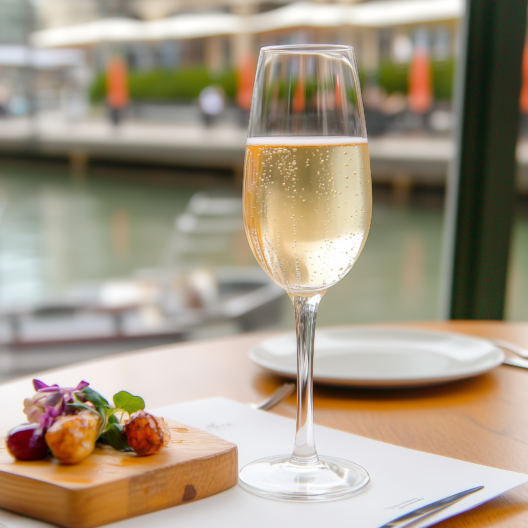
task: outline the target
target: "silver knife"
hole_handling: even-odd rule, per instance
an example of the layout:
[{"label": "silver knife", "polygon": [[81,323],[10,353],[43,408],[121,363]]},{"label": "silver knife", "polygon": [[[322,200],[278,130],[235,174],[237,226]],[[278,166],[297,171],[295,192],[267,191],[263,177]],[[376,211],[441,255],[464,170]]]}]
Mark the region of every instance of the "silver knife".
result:
[{"label": "silver knife", "polygon": [[482,490],[485,486],[479,486],[456,494],[422,507],[395,519],[379,528],[401,528],[422,518],[437,512],[452,505],[469,495],[478,491]]},{"label": "silver knife", "polygon": [[526,359],[519,358],[515,357],[507,357],[503,360],[503,364],[511,366],[519,367],[528,369],[528,360]]}]

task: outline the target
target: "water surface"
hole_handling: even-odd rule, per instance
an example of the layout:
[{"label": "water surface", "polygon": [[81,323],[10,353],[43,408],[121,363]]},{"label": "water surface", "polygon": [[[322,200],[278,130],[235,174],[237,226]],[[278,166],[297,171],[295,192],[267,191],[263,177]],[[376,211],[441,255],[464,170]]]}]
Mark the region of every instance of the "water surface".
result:
[{"label": "water surface", "polygon": [[[21,164],[7,161],[0,167],[0,301],[3,307],[35,303],[59,297],[77,284],[130,275],[139,269],[158,266],[172,230],[175,217],[183,212],[189,199],[195,192],[219,185],[231,186],[224,178],[214,180],[172,169],[166,169],[162,178],[159,171],[130,171],[126,168],[95,170],[81,178],[72,176],[67,166],[58,164]],[[320,325],[422,320],[439,319],[439,289],[443,217],[442,198],[440,193],[416,194],[406,206],[395,202],[389,193],[376,189],[372,225],[365,249],[349,275],[327,293],[322,302],[318,319]],[[507,309],[507,317],[512,320],[528,320],[528,214],[523,213],[527,206],[521,204],[514,231]],[[217,257],[217,263],[236,265],[257,265],[248,248],[244,235],[240,233],[222,255]],[[293,328],[293,318],[286,294],[283,327]]]}]

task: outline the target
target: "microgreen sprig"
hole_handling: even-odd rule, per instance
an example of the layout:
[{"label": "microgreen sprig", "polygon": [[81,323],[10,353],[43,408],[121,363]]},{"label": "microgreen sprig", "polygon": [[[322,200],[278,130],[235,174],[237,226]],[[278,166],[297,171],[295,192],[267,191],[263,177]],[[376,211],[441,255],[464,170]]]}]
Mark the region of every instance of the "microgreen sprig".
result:
[{"label": "microgreen sprig", "polygon": [[[87,409],[100,415],[102,422],[98,440],[100,442],[107,443],[116,450],[127,451],[131,450],[127,443],[126,438],[122,433],[124,427],[121,423],[124,414],[130,415],[138,410],[142,410],[146,407],[144,401],[140,396],[135,396],[126,391],[121,391],[115,394],[113,398],[114,407],[112,407],[104,397],[89,387],[80,390],[81,396],[75,393],[73,402],[68,406],[78,409]],[[115,415],[120,414],[120,419]]]}]

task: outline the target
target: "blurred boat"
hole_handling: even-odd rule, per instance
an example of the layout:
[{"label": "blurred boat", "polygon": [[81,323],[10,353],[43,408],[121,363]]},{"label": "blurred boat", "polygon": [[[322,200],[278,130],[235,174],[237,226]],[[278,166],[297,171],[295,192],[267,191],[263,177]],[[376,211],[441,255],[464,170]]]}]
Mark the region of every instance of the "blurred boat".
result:
[{"label": "blurred boat", "polygon": [[4,313],[0,326],[0,342],[12,347],[37,346],[62,343],[141,339],[155,337],[173,337],[181,340],[197,329],[228,321],[234,322],[240,331],[248,331],[271,326],[279,322],[282,302],[283,291],[256,268],[226,267],[213,270],[199,269],[175,279],[174,290],[169,297],[159,281],[143,278],[132,278],[82,286],[72,291],[64,302],[47,303]]},{"label": "blurred boat", "polygon": [[184,213],[175,219],[173,232],[169,240],[159,267],[145,270],[138,270],[130,277],[77,286],[67,293],[61,300],[5,311],[0,321],[0,342],[11,347],[39,346],[66,343],[80,343],[167,337],[185,339],[196,330],[231,321],[237,331],[246,331],[273,326],[279,322],[284,293],[259,267],[221,266],[203,265],[209,255],[228,250],[233,238],[243,230],[240,196],[197,193],[191,199]]}]

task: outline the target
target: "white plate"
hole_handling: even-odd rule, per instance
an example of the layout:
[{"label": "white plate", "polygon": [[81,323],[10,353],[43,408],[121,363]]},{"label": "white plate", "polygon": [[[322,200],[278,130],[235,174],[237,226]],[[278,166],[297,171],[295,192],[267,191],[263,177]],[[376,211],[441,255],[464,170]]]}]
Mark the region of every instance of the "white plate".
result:
[{"label": "white plate", "polygon": [[[483,374],[501,364],[504,358],[503,352],[489,341],[483,339],[460,334],[436,331],[394,329],[388,328],[357,327],[352,328],[317,331],[315,341],[314,382],[342,385],[382,387],[399,387],[432,385]],[[249,356],[252,361],[264,368],[287,377],[296,377],[296,336],[292,333],[262,342],[250,351]]]}]

